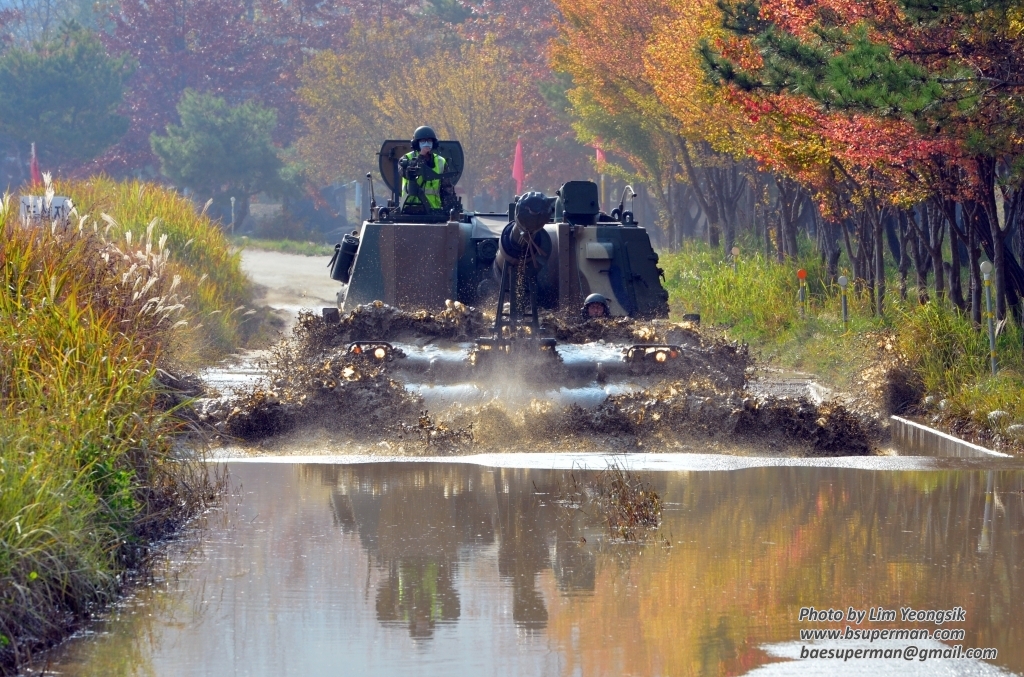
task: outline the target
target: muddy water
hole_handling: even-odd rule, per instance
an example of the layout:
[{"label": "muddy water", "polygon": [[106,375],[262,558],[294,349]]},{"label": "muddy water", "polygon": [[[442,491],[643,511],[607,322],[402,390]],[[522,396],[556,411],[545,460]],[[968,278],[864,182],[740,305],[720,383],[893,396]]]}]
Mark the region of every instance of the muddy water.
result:
[{"label": "muddy water", "polygon": [[[997,647],[997,660],[858,660],[826,666],[831,674],[1002,674],[1024,671],[1024,469],[1006,463],[991,471],[947,460],[892,471],[879,459],[877,468],[787,466],[647,473],[666,501],[663,525],[643,546],[611,542],[600,519],[558,502],[572,482],[592,476],[586,471],[498,468],[464,463],[230,464],[232,494],[193,536],[176,544],[153,582],[118,608],[110,619],[50,657],[50,673],[70,676],[115,675],[658,675],[823,674],[822,664],[800,659],[799,629],[846,625],[798,623],[799,608],[965,608],[967,620],[947,626],[965,630],[964,647]],[[923,627],[898,623],[865,623],[864,627]],[[940,641],[897,642],[942,648]],[[866,646],[825,641],[817,646]]]}]

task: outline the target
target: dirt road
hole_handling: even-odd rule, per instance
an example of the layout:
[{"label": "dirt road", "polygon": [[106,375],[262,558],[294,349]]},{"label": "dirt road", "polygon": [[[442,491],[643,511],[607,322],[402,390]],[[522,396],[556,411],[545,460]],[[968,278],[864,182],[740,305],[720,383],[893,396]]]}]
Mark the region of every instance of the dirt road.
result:
[{"label": "dirt road", "polygon": [[336,305],[336,295],[341,285],[329,277],[327,265],[331,257],[321,256],[307,256],[257,250],[242,250],[242,268],[260,289],[259,304],[277,309],[289,328],[293,324],[300,309],[305,308],[319,312],[321,308]]}]

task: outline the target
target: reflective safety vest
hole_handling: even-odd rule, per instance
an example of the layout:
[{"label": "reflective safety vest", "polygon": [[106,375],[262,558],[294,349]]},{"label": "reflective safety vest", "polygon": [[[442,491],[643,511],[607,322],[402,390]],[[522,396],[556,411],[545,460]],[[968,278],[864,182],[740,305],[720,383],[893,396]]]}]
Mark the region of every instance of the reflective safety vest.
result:
[{"label": "reflective safety vest", "polygon": [[[421,175],[416,178],[417,184],[421,186],[431,209],[441,209],[440,184],[440,179],[427,180]],[[408,190],[408,179],[402,178],[402,197],[405,201],[405,204],[414,205],[420,202],[418,197],[410,194]],[[437,154],[433,154],[434,162],[433,170],[438,174],[442,174],[447,166],[444,158]],[[414,161],[418,154],[414,150],[404,156],[410,163]]]}]

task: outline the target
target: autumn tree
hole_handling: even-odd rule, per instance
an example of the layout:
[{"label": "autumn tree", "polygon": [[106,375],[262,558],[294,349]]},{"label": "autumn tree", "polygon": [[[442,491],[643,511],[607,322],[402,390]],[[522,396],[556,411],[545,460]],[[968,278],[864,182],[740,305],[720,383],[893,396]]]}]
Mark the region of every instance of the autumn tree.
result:
[{"label": "autumn tree", "polygon": [[666,13],[666,3],[625,0],[606,2],[595,0],[555,0],[561,15],[558,39],[552,44],[551,61],[553,69],[570,75],[573,86],[566,92],[577,135],[584,143],[599,144],[614,157],[624,159],[627,170],[621,175],[649,184],[663,211],[672,219],[669,232],[682,230],[682,209],[676,204],[683,201],[679,184],[683,172],[679,156],[675,121],[656,97],[644,73],[643,53],[654,24]]},{"label": "autumn tree", "polygon": [[[403,129],[413,130],[421,119],[433,120],[437,132],[462,144],[467,160],[459,190],[471,204],[485,186],[503,183],[509,174],[511,152],[530,117],[545,104],[533,82],[516,69],[516,56],[510,49],[498,45],[488,36],[481,43],[467,42],[451,52],[417,60],[406,75],[415,83],[433,82],[431,87],[414,87],[395,99],[396,118]],[[555,186],[547,186],[547,190],[552,193]]]},{"label": "autumn tree", "polygon": [[[383,139],[410,136],[409,130],[400,129],[386,101],[385,86],[407,86],[408,82],[388,81],[388,77],[403,77],[408,60],[414,58],[418,47],[415,36],[407,25],[387,22],[381,25],[357,24],[349,33],[347,50],[324,50],[314,55],[299,74],[300,84],[298,94],[304,105],[302,119],[306,132],[298,141],[297,146],[310,174],[323,186],[342,179],[360,179],[368,171],[375,169],[375,157]],[[381,39],[385,34],[394,39]]]},{"label": "autumn tree", "polygon": [[[559,33],[559,9],[552,0],[481,0],[472,3],[473,15],[459,26],[459,34],[466,40],[478,43],[487,38],[496,46],[510,51],[515,57],[514,69],[517,81],[530,83],[531,112],[519,131],[523,144],[526,184],[532,188],[551,191],[567,180],[588,178],[595,175],[592,159],[595,153],[574,131],[566,92],[572,85],[565,73],[553,70],[549,61],[549,44]],[[504,190],[498,190],[497,181],[491,188],[503,196],[511,196],[514,188],[507,171],[514,146],[514,141],[504,162]]]},{"label": "autumn tree", "polygon": [[132,67],[127,56],[110,58],[96,35],[74,23],[65,24],[57,36],[28,48],[16,47],[9,50],[0,59],[0,134],[23,148],[35,141],[43,162],[58,169],[72,169],[94,158],[120,139],[128,127],[128,120],[117,113],[122,102],[125,80],[131,75]]},{"label": "autumn tree", "polygon": [[533,113],[544,103],[532,81],[517,72],[515,54],[486,37],[482,42],[470,42],[417,39],[413,26],[403,23],[385,23],[381,28],[371,25],[356,26],[349,37],[350,44],[369,47],[338,52],[325,51],[315,56],[301,74],[300,95],[307,106],[304,117],[308,132],[298,143],[303,157],[321,183],[357,177],[374,168],[377,149],[385,138],[409,138],[416,127],[428,123],[444,138],[460,140],[465,150],[466,165],[459,189],[468,207],[484,189],[507,181],[512,149]]},{"label": "autumn tree", "polygon": [[123,141],[103,157],[97,168],[117,173],[141,170],[156,163],[149,142],[150,134],[176,122],[175,107],[186,88],[214,94],[235,105],[252,100],[277,111],[279,121],[274,140],[286,146],[297,136],[297,73],[310,51],[335,46],[346,33],[353,7],[343,4],[302,1],[285,3],[278,0],[170,0],[155,2],[144,0],[121,0],[113,12],[111,33],[105,38],[109,49],[128,52],[139,65],[129,84],[126,109],[131,125]]},{"label": "autumn tree", "polygon": [[15,37],[14,32],[18,15],[13,9],[5,8],[0,11],[0,54],[15,41]]},{"label": "autumn tree", "polygon": [[[812,113],[823,120],[849,120],[848,131],[863,132],[861,138],[830,136],[836,145],[869,155],[884,147],[886,156],[865,169],[881,173],[893,169],[905,176],[926,187],[948,222],[951,237],[977,238],[996,266],[998,313],[1003,315],[1008,290],[1014,303],[1024,287],[1024,272],[1006,250],[1005,240],[1020,225],[1005,218],[1019,219],[1020,156],[1020,97],[1024,83],[1015,78],[1024,56],[1018,3],[953,1],[936,5],[915,0],[850,3],[821,0],[794,12],[788,3],[772,0],[759,4],[726,5],[727,22],[755,53],[761,62],[742,64],[707,53],[713,71],[741,91],[763,102],[790,96],[815,104]],[[896,144],[878,143],[880,131],[886,130]],[[972,276],[978,263],[972,255]],[[965,223],[958,214],[971,214]]]},{"label": "autumn tree", "polygon": [[165,135],[152,134],[151,141],[153,152],[161,159],[161,171],[180,188],[190,188],[202,198],[213,198],[223,210],[225,201],[232,197],[236,199],[236,221],[242,221],[247,216],[250,196],[260,192],[280,195],[289,189],[281,174],[283,165],[272,143],[272,134],[277,124],[276,112],[251,102],[232,107],[222,98],[186,90],[177,108],[181,125],[168,125]]},{"label": "autumn tree", "polygon": [[[728,142],[734,124],[747,122],[741,115],[721,115],[709,104],[716,89],[704,86],[706,97],[692,87],[704,79],[696,49],[700,35],[717,27],[718,10],[714,2],[684,3],[671,0],[640,2],[633,0],[562,0],[558,3],[563,15],[559,38],[552,47],[552,66],[571,74],[575,85],[569,93],[577,134],[584,140],[600,141],[628,163],[635,179],[650,184],[668,218],[673,241],[678,241],[678,233],[685,232],[693,198],[708,221],[707,241],[730,250],[735,239],[741,201],[751,194],[751,164],[745,162],[743,143]],[[689,63],[681,69],[690,76],[687,84],[677,87],[680,68],[666,77],[665,64]],[[673,27],[677,35],[664,34],[665,27]]]}]

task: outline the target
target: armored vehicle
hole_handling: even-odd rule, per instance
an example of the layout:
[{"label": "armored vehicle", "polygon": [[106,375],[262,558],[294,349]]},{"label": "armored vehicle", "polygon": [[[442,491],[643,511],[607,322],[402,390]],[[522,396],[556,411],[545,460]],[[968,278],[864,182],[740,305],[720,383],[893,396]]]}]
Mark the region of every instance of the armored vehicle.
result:
[{"label": "armored vehicle", "polygon": [[[429,209],[426,199],[411,207],[403,204],[400,162],[412,147],[409,141],[388,140],[379,151],[379,172],[391,196],[378,205],[370,174],[371,217],[338,244],[330,266],[332,278],[346,285],[339,294],[339,305],[344,311],[391,306],[401,310],[434,312],[461,304],[495,312],[490,335],[452,342],[404,340],[399,337],[369,336],[348,346],[352,353],[387,362],[396,374],[402,374],[406,386],[428,398],[439,393],[461,402],[494,396],[495,383],[508,384],[511,373],[519,384],[526,375],[556,385],[547,398],[598,403],[609,393],[637,388],[666,372],[701,369],[700,341],[694,332],[663,323],[664,330],[636,333],[620,319],[651,320],[668,317],[668,294],[661,284],[661,271],[648,234],[622,202],[608,214],[600,209],[598,188],[592,181],[568,181],[551,197],[535,192],[518,196],[505,213],[466,212],[454,191],[464,167],[463,147],[456,141],[439,141],[437,152],[444,157],[446,170],[440,175],[428,167],[416,168],[427,181],[440,181],[441,209]],[[550,326],[541,322],[541,311],[553,312],[564,331],[558,344]],[[596,310],[610,318],[589,321],[583,303],[591,296],[601,299]],[[642,336],[662,343],[632,343]],[[325,309],[325,316],[338,317],[338,309]],[[616,334],[618,342],[596,338]],[[575,334],[565,326],[589,329]]]},{"label": "armored vehicle", "polygon": [[[369,218],[358,233],[348,234],[338,246],[331,268],[332,278],[347,285],[339,294],[339,305],[344,311],[377,300],[402,309],[441,308],[447,300],[483,306],[499,289],[503,264],[520,259],[523,252],[515,240],[515,202],[506,213],[464,212],[454,189],[464,170],[463,149],[457,141],[439,141],[438,153],[446,159],[448,169],[441,178],[441,210],[429,210],[420,205],[405,208],[400,204],[401,182],[398,162],[411,148],[410,141],[386,140],[379,153],[380,176],[390,192],[386,204],[378,206],[374,197]],[[587,296],[596,292],[606,297],[611,315],[648,319],[668,316],[668,294],[661,285],[657,254],[652,248],[648,233],[621,204],[608,214],[600,210],[597,185],[590,181],[569,181],[561,186],[551,203],[550,213],[524,244],[535,264],[536,302],[544,310],[577,312]]]}]

